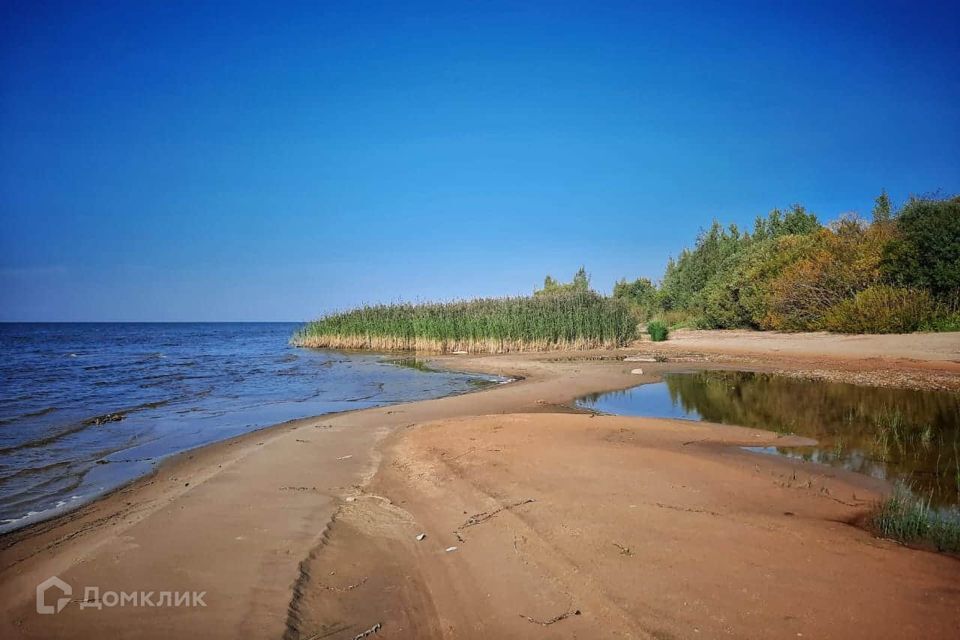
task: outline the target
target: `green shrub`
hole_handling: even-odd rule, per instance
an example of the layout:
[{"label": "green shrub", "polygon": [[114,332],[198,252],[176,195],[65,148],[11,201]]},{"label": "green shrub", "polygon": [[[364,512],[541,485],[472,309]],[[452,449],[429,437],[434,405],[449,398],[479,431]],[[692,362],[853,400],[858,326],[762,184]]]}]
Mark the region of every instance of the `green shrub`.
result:
[{"label": "green shrub", "polygon": [[922,324],[919,330],[933,332],[960,332],[960,313],[950,313],[940,314],[930,319]]},{"label": "green shrub", "polygon": [[669,334],[669,330],[666,324],[659,320],[653,320],[647,326],[647,331],[650,336],[652,341],[657,342],[666,340]]},{"label": "green shrub", "polygon": [[844,300],[832,306],[825,315],[824,328],[828,330],[846,333],[906,333],[916,331],[938,316],[938,305],[930,293],[924,290],[902,288],[885,285],[874,285],[858,293],[852,298]]}]

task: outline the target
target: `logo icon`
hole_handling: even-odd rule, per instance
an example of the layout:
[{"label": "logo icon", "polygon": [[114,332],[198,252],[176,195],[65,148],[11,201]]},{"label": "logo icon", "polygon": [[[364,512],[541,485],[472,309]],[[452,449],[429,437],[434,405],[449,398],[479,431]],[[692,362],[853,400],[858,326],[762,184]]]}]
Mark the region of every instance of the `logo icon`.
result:
[{"label": "logo icon", "polygon": [[[72,594],[72,587],[67,583],[56,576],[53,576],[39,584],[36,589],[36,610],[38,614],[55,614],[60,612],[70,601],[70,597]],[[55,587],[60,590],[65,597],[57,599],[56,605],[46,604],[46,592]]]}]

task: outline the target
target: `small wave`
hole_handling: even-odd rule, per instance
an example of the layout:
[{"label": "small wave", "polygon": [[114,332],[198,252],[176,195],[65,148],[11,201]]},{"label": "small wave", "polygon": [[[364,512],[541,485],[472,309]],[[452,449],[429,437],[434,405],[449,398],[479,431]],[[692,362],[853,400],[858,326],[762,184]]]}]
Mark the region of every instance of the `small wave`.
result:
[{"label": "small wave", "polygon": [[[27,524],[32,520],[41,520],[57,512],[66,508],[71,508],[78,501],[84,499],[79,495],[73,495],[67,500],[59,500],[54,507],[43,509],[39,511],[31,510],[19,517],[7,518],[0,520],[0,531],[9,531],[20,527]],[[43,516],[38,519],[37,516]]]},{"label": "small wave", "polygon": [[54,412],[59,409],[56,407],[46,407],[44,408],[14,416],[5,418],[0,418],[0,424],[6,424],[15,422],[30,418],[40,417]]},{"label": "small wave", "polygon": [[109,364],[89,365],[83,367],[83,371],[97,371],[105,369],[109,369],[114,368],[121,365],[114,363]]},{"label": "small wave", "polygon": [[45,446],[63,438],[88,428],[88,424],[82,422],[71,425],[61,430],[36,439],[13,446],[0,448],[0,454],[5,454],[27,449]]},{"label": "small wave", "polygon": [[172,402],[171,398],[144,403],[128,408],[91,417],[68,426],[56,432],[13,446],[0,448],[0,454],[7,454],[22,450],[45,446],[71,435],[88,428],[102,426],[109,423],[124,420],[129,414],[144,410],[153,409],[164,406]]},{"label": "small wave", "polygon": [[58,476],[33,485],[21,491],[5,493],[3,509],[10,509],[18,506],[34,504],[37,502],[37,493],[41,492],[46,489],[51,489],[47,493],[55,495],[73,491],[81,485],[87,470],[83,470],[66,476]]},{"label": "small wave", "polygon": [[68,468],[76,463],[71,461],[61,461],[37,467],[24,468],[4,476],[0,477],[0,486],[7,482],[14,479],[27,477],[40,474],[57,469]]}]

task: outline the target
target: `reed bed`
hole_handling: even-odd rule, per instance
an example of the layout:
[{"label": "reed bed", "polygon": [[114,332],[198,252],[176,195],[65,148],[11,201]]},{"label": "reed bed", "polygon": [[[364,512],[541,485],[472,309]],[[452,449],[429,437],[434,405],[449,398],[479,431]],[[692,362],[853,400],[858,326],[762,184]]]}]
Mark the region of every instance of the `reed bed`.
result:
[{"label": "reed bed", "polygon": [[393,351],[496,353],[566,349],[616,348],[636,338],[636,322],[627,305],[588,291],[547,296],[494,298],[440,303],[375,305],[327,315],[306,325],[296,332],[291,341],[295,345],[304,347]]}]

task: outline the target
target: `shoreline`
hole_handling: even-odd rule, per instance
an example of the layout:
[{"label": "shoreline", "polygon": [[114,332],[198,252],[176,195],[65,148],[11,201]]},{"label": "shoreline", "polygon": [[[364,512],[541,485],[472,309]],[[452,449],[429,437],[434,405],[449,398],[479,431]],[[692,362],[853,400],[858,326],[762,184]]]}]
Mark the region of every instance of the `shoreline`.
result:
[{"label": "shoreline", "polygon": [[[558,353],[487,356],[425,356],[429,362],[463,371],[521,377],[515,382],[461,395],[291,421],[183,453],[164,461],[155,472],[66,515],[0,536],[0,596],[9,637],[86,636],[98,633],[144,636],[159,635],[160,628],[183,635],[201,632],[216,637],[235,637],[238,633],[292,637],[310,636],[302,624],[319,613],[310,607],[319,592],[330,596],[329,585],[315,585],[318,573],[309,568],[342,538],[337,532],[377,488],[390,493],[389,473],[398,459],[393,452],[398,444],[423,432],[483,416],[538,414],[553,422],[564,414],[581,413],[566,405],[581,394],[626,388],[658,379],[660,373],[681,368],[723,368],[723,363],[643,363],[644,375],[631,374],[631,362],[592,359],[646,352],[648,344],[612,352],[575,352],[558,361]],[[38,616],[32,612],[33,586],[51,575],[58,575],[72,584],[99,585],[104,590],[138,589],[177,590],[205,586],[217,597],[207,609],[82,611],[72,605],[56,616]],[[798,469],[797,462],[733,450],[728,443],[701,447],[713,461],[747,461],[767,469]],[[885,484],[836,468],[824,473],[868,496],[880,496]],[[784,441],[771,433],[734,428],[753,444]],[[786,365],[801,369],[804,363],[775,356],[764,363],[747,363],[747,368]],[[426,607],[434,606],[428,580],[411,596]],[[674,428],[690,433],[717,430],[704,422]],[[401,499],[384,502],[374,497],[373,502],[414,513]],[[646,419],[598,418],[639,424],[671,422]],[[897,553],[925,553],[879,542]],[[933,564],[957,561],[943,556]],[[347,564],[359,562],[355,554],[348,557]]]},{"label": "shoreline", "polygon": [[[209,488],[217,495],[204,501],[218,505],[223,516],[250,507],[244,500],[227,506],[227,498],[237,491],[235,479],[226,478],[236,466],[248,470],[261,463],[271,468],[268,473],[252,472],[246,488],[262,491],[265,484],[269,485],[270,508],[248,515],[257,525],[283,519],[287,509],[300,510],[298,523],[284,523],[284,534],[272,540],[273,548],[259,550],[265,564],[279,556],[297,553],[306,556],[323,532],[320,523],[328,523],[354,484],[366,482],[373,475],[379,460],[376,445],[390,430],[401,428],[410,422],[402,415],[412,407],[422,407],[426,412],[443,411],[443,405],[452,403],[454,412],[469,413],[474,398],[507,392],[506,404],[517,390],[540,381],[536,368],[528,370],[522,362],[517,368],[498,362],[486,372],[500,376],[507,369],[516,382],[443,398],[319,416],[280,424],[178,454],[164,461],[152,474],[139,479],[72,512],[0,536],[0,601],[5,609],[4,627],[16,636],[31,637],[22,624],[30,617],[41,623],[52,623],[58,638],[74,628],[67,615],[73,606],[54,617],[39,617],[32,610],[32,595],[36,584],[54,574],[71,582],[71,571],[84,568],[86,556],[104,553],[104,547],[122,549],[130,530],[149,529],[150,522],[176,512],[195,493]],[[289,590],[299,562],[291,559],[276,566],[276,575],[267,580],[274,601],[255,615],[240,614],[232,604],[225,615],[249,630],[272,626],[282,636],[290,595]],[[188,540],[214,516],[201,505],[184,524],[181,540]],[[147,531],[145,537],[150,538],[156,556],[178,557],[168,536]],[[321,454],[318,447],[298,436],[335,436],[325,440],[344,451],[345,458]],[[328,486],[318,489],[317,475],[290,467],[291,458],[301,463],[324,461],[330,465],[319,474]],[[127,612],[116,611],[106,628],[116,624],[132,624]],[[247,564],[249,584],[256,581],[257,566]],[[168,575],[167,589],[173,589],[184,581]],[[222,557],[217,562],[212,553],[208,558],[214,567],[231,564]],[[285,471],[290,480],[278,487],[277,471]],[[208,556],[209,546],[202,551],[191,550],[190,555]],[[238,588],[250,600],[250,587]],[[87,615],[79,620],[103,624]],[[624,378],[624,387],[636,382],[634,378]],[[189,633],[194,626],[187,623],[182,632]],[[297,543],[290,549],[291,533]],[[280,501],[273,492],[283,491]],[[52,633],[47,627],[39,636]]]},{"label": "shoreline", "polygon": [[[308,420],[314,420],[365,409],[348,409],[293,418],[279,422],[264,424],[253,429],[221,440],[216,440],[159,456],[151,462],[151,467],[147,472],[130,477],[100,492],[84,496],[79,496],[62,499],[63,504],[30,514],[26,514],[12,522],[8,522],[3,525],[24,521],[14,527],[0,530],[0,548],[4,547],[3,542],[6,537],[36,526],[62,518],[68,518],[75,512],[139,481],[151,477],[163,465],[180,456],[187,455],[205,448],[228,442],[274,429]],[[512,379],[500,380],[476,379],[485,383],[453,392],[441,397],[449,397],[482,391],[487,384],[494,385],[512,382]],[[361,355],[382,357],[385,364],[400,367],[404,366],[391,360],[395,353],[356,352]],[[441,372],[456,374],[485,375],[481,373],[461,372],[451,369]],[[404,402],[393,402],[378,406],[392,406]],[[70,504],[69,500],[77,499],[75,503]],[[118,464],[113,461],[107,464]]]}]

